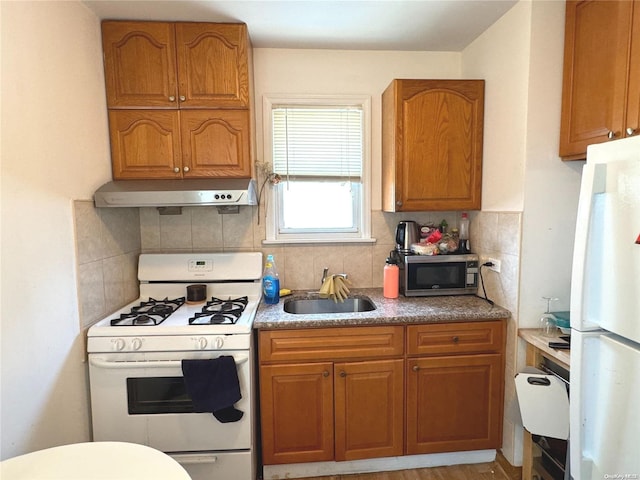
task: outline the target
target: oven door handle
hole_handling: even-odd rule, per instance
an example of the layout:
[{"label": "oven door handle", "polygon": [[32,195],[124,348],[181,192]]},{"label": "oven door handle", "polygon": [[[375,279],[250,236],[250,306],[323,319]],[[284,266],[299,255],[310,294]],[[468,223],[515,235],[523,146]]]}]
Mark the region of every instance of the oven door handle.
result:
[{"label": "oven door handle", "polygon": [[[100,368],[113,369],[145,368],[172,368],[181,367],[181,360],[173,361],[152,360],[136,361],[111,361],[98,357],[92,357],[89,358],[89,362],[92,366]],[[240,365],[248,361],[249,357],[247,356],[236,356],[234,358],[236,365]]]}]

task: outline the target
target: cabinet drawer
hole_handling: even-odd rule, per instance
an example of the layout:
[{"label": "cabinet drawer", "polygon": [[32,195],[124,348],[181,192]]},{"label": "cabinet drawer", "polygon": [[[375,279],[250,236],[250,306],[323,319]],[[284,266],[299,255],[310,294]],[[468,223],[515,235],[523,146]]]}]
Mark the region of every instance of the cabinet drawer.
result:
[{"label": "cabinet drawer", "polygon": [[504,321],[480,321],[478,322],[433,324],[425,325],[412,325],[407,327],[407,355],[430,355],[487,352],[501,351],[504,345]]},{"label": "cabinet drawer", "polygon": [[312,329],[262,331],[259,335],[260,362],[273,362],[297,360],[335,360],[371,357],[380,358],[398,356],[403,354],[404,337],[403,326],[386,326],[382,327],[356,327]]}]

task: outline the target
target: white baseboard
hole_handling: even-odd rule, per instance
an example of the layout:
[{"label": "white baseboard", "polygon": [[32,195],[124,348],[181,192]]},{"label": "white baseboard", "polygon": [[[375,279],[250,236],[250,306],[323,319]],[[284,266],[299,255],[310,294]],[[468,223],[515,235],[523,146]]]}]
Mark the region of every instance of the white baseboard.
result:
[{"label": "white baseboard", "polygon": [[452,465],[493,462],[496,457],[496,450],[478,450],[479,451],[443,453],[380,458],[340,462],[322,462],[276,465],[264,465],[263,470],[264,480],[277,480],[285,478],[299,478],[345,474],[378,472]]}]

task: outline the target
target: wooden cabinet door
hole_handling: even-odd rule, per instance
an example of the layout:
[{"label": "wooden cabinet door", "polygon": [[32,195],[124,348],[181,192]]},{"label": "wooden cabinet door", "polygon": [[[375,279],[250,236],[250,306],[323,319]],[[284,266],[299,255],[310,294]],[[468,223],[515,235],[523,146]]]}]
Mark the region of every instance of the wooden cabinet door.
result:
[{"label": "wooden cabinet door", "polygon": [[[565,46],[560,145],[560,155],[564,160],[585,159],[587,145],[607,141],[610,134],[617,138],[624,136],[626,127],[624,123],[627,97],[631,23],[633,16],[634,2],[627,1],[569,0],[566,6]],[[637,72],[638,68],[636,64],[633,68]],[[639,101],[636,97],[635,104]]]},{"label": "wooden cabinet door", "polygon": [[181,119],[182,141],[182,158],[184,177],[251,177],[250,142],[250,114],[248,110],[221,110],[184,110],[180,111]]},{"label": "wooden cabinet door", "polygon": [[260,366],[261,431],[262,435],[263,463],[268,465],[333,460],[334,456],[333,364],[329,362],[321,363],[268,365]]},{"label": "wooden cabinet door", "polygon": [[335,378],[335,460],[340,461],[380,457],[398,456],[403,454],[403,403],[404,393],[403,370],[404,361],[400,359],[344,363],[336,363],[334,372]]},{"label": "wooden cabinet door", "polygon": [[629,65],[629,83],[627,105],[626,119],[624,123],[625,133],[627,136],[634,135],[640,135],[640,0],[633,0],[634,7],[631,42],[631,49]]},{"label": "wooden cabinet door", "polygon": [[501,444],[502,432],[502,405],[503,389],[502,354],[481,354],[407,359],[407,381],[406,454],[414,454],[461,451],[498,448]]},{"label": "wooden cabinet door", "polygon": [[180,127],[178,111],[158,110],[109,110],[109,117],[113,176],[114,180],[132,179],[180,178]]},{"label": "wooden cabinet door", "polygon": [[383,95],[383,209],[389,211],[472,210],[481,208],[481,187],[483,142],[484,80],[395,80]]},{"label": "wooden cabinet door", "polygon": [[176,55],[173,24],[157,22],[134,22],[104,21],[102,27],[107,103],[109,108],[159,107],[170,108],[177,108],[177,100]]},{"label": "wooden cabinet door", "polygon": [[176,28],[180,108],[249,108],[249,74],[248,55],[249,43],[245,24],[177,23]]}]

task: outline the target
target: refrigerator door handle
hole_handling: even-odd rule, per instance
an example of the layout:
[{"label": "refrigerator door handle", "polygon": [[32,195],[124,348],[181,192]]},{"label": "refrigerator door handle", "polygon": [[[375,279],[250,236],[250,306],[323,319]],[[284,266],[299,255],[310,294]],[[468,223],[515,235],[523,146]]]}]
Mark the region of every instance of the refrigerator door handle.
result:
[{"label": "refrigerator door handle", "polygon": [[[571,438],[569,444],[571,478],[575,480],[590,480],[591,460],[586,454],[589,449],[587,442],[592,433],[585,421],[588,414],[585,410],[588,408],[587,396],[591,398],[591,393],[588,389],[589,383],[595,384],[596,380],[593,372],[588,372],[589,368],[577,360],[571,367],[570,410],[570,434]],[[585,352],[585,343],[601,333],[584,333],[572,331],[572,336],[577,337],[572,339],[571,357],[577,359],[584,358]],[[596,351],[592,355],[590,366],[599,360],[595,357]],[[589,428],[589,432],[585,431]]]},{"label": "refrigerator door handle", "polygon": [[589,235],[595,194],[604,192],[606,187],[606,164],[591,164],[587,163],[583,168],[581,188],[581,193],[578,206],[576,229],[574,247],[571,292],[571,327],[580,330],[584,329],[582,323],[584,319],[583,310],[585,285],[588,280],[585,276],[588,245],[592,240]]}]

